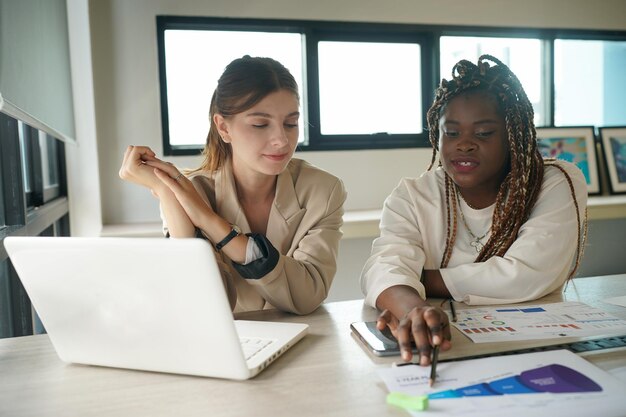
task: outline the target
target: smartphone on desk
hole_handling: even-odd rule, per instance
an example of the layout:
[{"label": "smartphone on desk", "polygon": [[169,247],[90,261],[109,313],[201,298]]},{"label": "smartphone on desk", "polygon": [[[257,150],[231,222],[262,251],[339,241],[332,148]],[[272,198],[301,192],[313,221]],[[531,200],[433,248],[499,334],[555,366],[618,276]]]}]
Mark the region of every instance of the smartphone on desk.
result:
[{"label": "smartphone on desk", "polygon": [[[388,327],[381,331],[376,328],[376,321],[368,321],[366,322],[354,322],[350,324],[351,329],[355,334],[366,346],[371,352],[378,356],[389,356],[400,355],[400,349],[397,340],[392,334]],[[417,354],[417,349],[413,345],[413,352]]]}]

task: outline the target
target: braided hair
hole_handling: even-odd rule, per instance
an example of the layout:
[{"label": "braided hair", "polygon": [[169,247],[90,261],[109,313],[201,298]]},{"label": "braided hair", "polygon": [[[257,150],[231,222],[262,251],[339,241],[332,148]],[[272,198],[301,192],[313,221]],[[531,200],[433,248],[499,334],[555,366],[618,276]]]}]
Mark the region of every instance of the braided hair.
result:
[{"label": "braided hair", "polygon": [[[435,99],[427,114],[429,137],[433,151],[428,171],[433,168],[439,148],[439,120],[447,104],[454,98],[463,93],[478,91],[486,92],[494,97],[504,116],[506,135],[510,156],[509,171],[501,184],[497,194],[493,216],[490,236],[474,262],[482,262],[494,256],[503,256],[516,239],[522,225],[527,221],[539,195],[544,173],[544,166],[554,164],[553,160],[544,161],[537,145],[533,108],[518,78],[508,67],[495,57],[488,55],[481,55],[477,64],[462,59],[452,68],[452,80],[442,80],[435,93]],[[445,195],[447,210],[447,222],[446,243],[440,267],[445,269],[451,257],[457,234],[457,192],[456,185],[449,175],[445,172]],[[565,171],[561,169],[567,179],[574,202],[578,219],[578,243],[576,263],[568,278],[573,276],[579,264],[586,235],[586,211],[584,215],[584,226],[581,233],[581,217],[570,178]]]}]

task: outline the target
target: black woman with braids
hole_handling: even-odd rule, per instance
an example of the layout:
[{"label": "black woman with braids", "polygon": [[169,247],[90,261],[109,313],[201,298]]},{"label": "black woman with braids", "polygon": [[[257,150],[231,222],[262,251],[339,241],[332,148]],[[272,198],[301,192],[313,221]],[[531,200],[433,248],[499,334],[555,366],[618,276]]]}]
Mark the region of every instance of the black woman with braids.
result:
[{"label": "black woman with braids", "polygon": [[449,297],[471,305],[514,303],[536,299],[559,289],[575,272],[581,257],[585,239],[587,190],[583,174],[573,165],[562,161],[543,160],[537,148],[533,109],[519,81],[508,67],[492,56],[482,55],[477,65],[463,59],[454,66],[451,81],[442,80],[428,114],[429,137],[433,148],[431,166],[419,178],[403,179],[385,202],[380,227],[380,237],[374,241],[371,254],[362,271],[361,284],[367,303],[382,311],[378,320],[378,328],[389,327],[399,340],[404,360],[411,360],[410,340],[414,339],[420,353],[419,363],[430,364],[431,347],[438,344],[443,351],[451,348],[448,316],[442,309],[426,303],[426,297]]}]

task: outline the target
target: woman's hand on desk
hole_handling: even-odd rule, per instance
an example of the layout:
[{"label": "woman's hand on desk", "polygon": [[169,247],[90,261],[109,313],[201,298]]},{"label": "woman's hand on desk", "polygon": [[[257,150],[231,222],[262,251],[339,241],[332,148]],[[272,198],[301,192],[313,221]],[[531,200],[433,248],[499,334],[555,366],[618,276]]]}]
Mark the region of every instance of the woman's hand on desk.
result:
[{"label": "woman's hand on desk", "polygon": [[451,349],[451,333],[448,315],[441,308],[429,305],[410,287],[399,285],[385,289],[377,299],[377,305],[382,311],[377,320],[377,328],[382,331],[387,326],[398,341],[403,361],[410,361],[413,355],[412,348],[412,341],[414,341],[420,356],[419,361],[420,365],[429,365],[431,361],[432,346],[439,345],[441,350],[445,351]]}]

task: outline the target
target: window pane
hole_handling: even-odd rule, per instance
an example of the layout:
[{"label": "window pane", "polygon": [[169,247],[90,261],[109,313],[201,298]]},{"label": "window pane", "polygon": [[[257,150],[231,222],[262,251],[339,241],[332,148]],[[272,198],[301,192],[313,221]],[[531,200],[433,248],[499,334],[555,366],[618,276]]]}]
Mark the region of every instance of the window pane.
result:
[{"label": "window pane", "polygon": [[[626,42],[573,40],[557,40],[555,42],[555,125],[562,126],[574,125],[617,126],[626,124],[626,80],[624,76],[626,65]],[[580,63],[583,56],[585,64]]]},{"label": "window pane", "polygon": [[28,193],[32,191],[31,186],[31,181],[30,174],[31,170],[30,165],[30,144],[29,140],[26,140],[30,137],[28,131],[30,128],[22,122],[18,120],[18,134],[20,146],[20,151],[24,191]]},{"label": "window pane", "polygon": [[39,144],[41,152],[42,172],[44,188],[48,188],[58,186],[59,169],[58,165],[57,144],[55,139],[42,131],[39,131]]},{"label": "window pane", "polygon": [[12,325],[11,302],[11,294],[9,280],[9,272],[8,259],[0,260],[0,338],[13,337]]},{"label": "window pane", "polygon": [[[285,33],[189,30],[166,30],[164,35],[167,82],[167,92],[170,142],[171,146],[190,145],[204,145],[209,128],[208,116],[211,97],[217,85],[218,80],[228,63],[245,55],[270,57],[279,61],[290,71],[299,85],[301,102],[304,102],[303,89],[302,35],[298,33]],[[299,143],[304,140],[304,129],[300,129]],[[307,115],[302,111],[303,119]]]},{"label": "window pane", "polygon": [[[5,182],[8,190],[11,185],[10,180],[3,173],[3,166],[9,162],[7,157],[0,153],[0,231],[6,226],[6,210],[4,201],[5,189]],[[0,133],[0,141],[7,140]],[[1,298],[1,291],[0,296]],[[0,332],[1,335],[1,329]]]},{"label": "window pane", "polygon": [[[1,175],[0,178],[0,230],[1,230],[6,226],[5,215],[4,193],[4,188],[3,179]],[[0,161],[0,173],[1,171],[1,167],[2,161]]]},{"label": "window pane", "polygon": [[504,38],[449,36],[442,36],[440,40],[440,72],[441,78],[452,79],[451,72],[454,64],[463,59],[476,63],[480,55],[489,54],[500,60],[510,68],[519,79],[533,107],[535,114],[535,125],[540,126],[547,124],[546,116],[550,110],[547,104],[546,93],[543,88],[544,82],[542,41],[538,39]]},{"label": "window pane", "polygon": [[337,42],[326,41],[318,43],[320,111],[320,128],[322,134],[370,134],[386,132],[392,134],[416,134],[422,132],[421,49],[419,44],[400,43],[348,42]]}]

